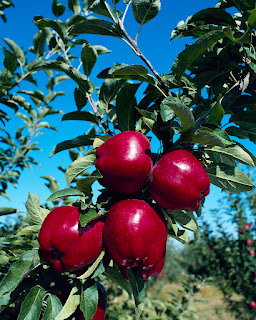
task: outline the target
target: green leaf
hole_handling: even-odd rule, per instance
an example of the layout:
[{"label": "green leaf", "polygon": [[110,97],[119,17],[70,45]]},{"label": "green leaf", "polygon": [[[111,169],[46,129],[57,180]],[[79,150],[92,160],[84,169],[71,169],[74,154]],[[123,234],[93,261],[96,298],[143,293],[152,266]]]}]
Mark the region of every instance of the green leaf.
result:
[{"label": "green leaf", "polygon": [[134,299],[136,308],[135,311],[136,315],[136,319],[139,319],[140,316],[143,308],[143,303],[145,299],[144,281],[143,280],[138,269],[136,268],[132,268],[131,270],[127,270],[127,274],[131,287],[133,294]]},{"label": "green leaf", "polygon": [[168,105],[162,104],[161,103],[160,110],[161,116],[163,121],[166,122],[170,121],[171,120],[175,117],[175,113]]},{"label": "green leaf", "polygon": [[18,320],[22,320],[39,319],[40,314],[41,312],[42,302],[46,292],[43,288],[39,286],[34,286],[26,296],[21,306],[21,309],[18,318]]},{"label": "green leaf", "polygon": [[219,26],[221,25],[232,26],[236,27],[236,25],[235,21],[229,13],[224,10],[217,8],[208,8],[200,11],[195,14],[190,18],[189,19],[189,25],[193,22],[197,24],[200,22],[204,22],[204,24],[215,24]]},{"label": "green leaf", "polygon": [[76,15],[80,14],[81,10],[81,9],[80,5],[79,0],[68,0],[68,3],[69,9],[73,11]]},{"label": "green leaf", "polygon": [[98,120],[97,116],[93,113],[89,111],[85,110],[87,111],[76,111],[65,114],[62,118],[62,121],[70,120],[74,120],[89,121],[95,124],[98,124]]},{"label": "green leaf", "polygon": [[84,196],[84,193],[79,190],[75,188],[67,188],[65,189],[59,190],[55,192],[47,199],[46,198],[47,203],[49,201],[53,201],[59,198],[62,198],[72,196]]},{"label": "green leaf", "polygon": [[160,0],[133,0],[132,5],[133,14],[136,21],[137,22],[142,25],[146,23],[155,17],[159,12],[161,7],[161,3]]},{"label": "green leaf", "polygon": [[133,84],[127,83],[122,87],[117,96],[116,101],[116,109],[119,128],[121,131],[134,130],[135,130],[136,118],[136,110],[137,104],[136,100],[135,95],[140,85],[141,84]]},{"label": "green leaf", "polygon": [[196,58],[200,56],[203,52],[209,48],[221,39],[225,37],[225,33],[222,31],[217,30],[215,31],[211,31],[207,33],[198,39],[196,42],[189,46],[181,52],[175,60],[172,69],[173,73],[179,78],[182,76],[185,71],[193,62]]},{"label": "green leaf", "polygon": [[3,63],[4,63],[4,67],[11,73],[13,74],[16,70],[18,66],[18,62],[16,57],[15,54],[9,51],[4,48],[3,49],[5,56]]},{"label": "green leaf", "polygon": [[65,173],[67,185],[71,185],[70,184],[73,180],[76,177],[80,174],[85,170],[90,167],[94,165],[96,158],[96,156],[94,152],[93,154],[89,154],[81,158],[79,158],[72,163],[68,168],[66,171],[66,175]]},{"label": "green leaf", "polygon": [[52,11],[55,16],[58,17],[64,14],[66,8],[67,7],[63,5],[57,0],[53,0],[52,7]]},{"label": "green leaf", "polygon": [[81,227],[85,227],[89,222],[94,220],[98,218],[99,218],[98,214],[96,210],[92,208],[88,208],[88,210],[85,210],[87,211],[80,214],[80,219],[79,219]]},{"label": "green leaf", "polygon": [[132,294],[131,285],[130,287],[130,282],[123,277],[116,264],[115,263],[113,267],[108,266],[106,269],[104,273],[105,276],[113,281],[118,284],[121,288],[125,289],[128,293],[130,295]]},{"label": "green leaf", "polygon": [[210,145],[224,147],[227,145],[231,145],[235,143],[230,141],[226,139],[212,130],[208,128],[204,127],[200,127],[202,128],[198,129],[192,134],[185,135],[182,140],[183,143],[198,143],[204,145]]},{"label": "green leaf", "polygon": [[41,320],[55,320],[55,318],[60,312],[62,308],[62,305],[60,300],[59,299],[59,298],[52,294],[48,294],[48,295],[45,301],[46,303],[46,307],[43,313],[43,318],[42,316]]},{"label": "green leaf", "polygon": [[65,73],[78,84],[81,90],[84,94],[85,95],[88,93],[92,93],[94,89],[92,84],[85,75],[84,75],[78,71],[78,70],[64,62],[58,61],[40,61],[36,60],[29,63],[26,68],[26,72],[35,72],[41,70],[55,70],[62,71]]},{"label": "green leaf", "polygon": [[237,124],[246,123],[255,123],[256,121],[256,111],[239,111],[241,112],[237,112],[231,116],[229,122],[231,123],[233,122]]},{"label": "green leaf", "polygon": [[35,17],[34,18],[34,22],[37,26],[40,29],[47,28],[45,27],[51,28],[57,32],[57,33],[64,42],[66,42],[66,37],[67,39],[66,32],[66,28],[65,24],[61,21],[59,20],[55,20],[44,18],[41,17],[43,16],[37,16]]},{"label": "green leaf", "polygon": [[231,192],[244,192],[252,190],[255,187],[253,183],[244,172],[239,169],[238,167],[234,167],[223,164],[222,165],[210,164],[206,169],[206,171],[212,183],[224,190]]},{"label": "green leaf", "polygon": [[81,293],[81,297],[80,308],[82,311],[85,319],[92,319],[92,318],[96,311],[98,302],[98,289],[96,284],[94,280],[89,280],[84,283],[82,292]]},{"label": "green leaf", "polygon": [[48,213],[48,210],[40,207],[40,202],[39,197],[32,193],[29,193],[29,195],[25,205],[27,209],[27,217],[32,224],[36,224],[41,225],[43,222]]},{"label": "green leaf", "polygon": [[163,105],[167,106],[173,110],[180,121],[182,127],[182,131],[185,132],[193,128],[195,124],[195,120],[193,115],[190,109],[185,105],[180,102],[175,101],[172,97],[168,97],[164,99],[161,105]]},{"label": "green leaf", "polygon": [[105,47],[101,45],[93,45],[93,47],[97,52],[98,56],[99,55],[106,53],[108,53],[112,52]]},{"label": "green leaf", "polygon": [[253,167],[256,165],[255,160],[246,148],[242,148],[242,147],[238,145],[233,145],[235,146],[228,146],[224,148],[222,147],[216,146],[208,148],[206,148],[203,150],[217,152],[221,157],[221,154],[228,156],[235,160],[240,162],[246,165],[249,165]]},{"label": "green leaf", "polygon": [[127,65],[129,64],[121,64],[113,67],[108,71],[109,75],[121,76],[126,75],[146,75],[148,74],[148,70],[143,65],[137,64]]},{"label": "green leaf", "polygon": [[187,231],[183,230],[181,230],[179,229],[177,233],[177,235],[171,234],[170,235],[171,237],[184,244],[188,243],[189,241],[188,235]]},{"label": "green leaf", "polygon": [[80,214],[80,223],[82,227],[85,227],[89,222],[97,219],[102,218],[106,216],[106,212],[103,210],[98,212],[94,209],[89,207],[86,211]]},{"label": "green leaf", "polygon": [[115,25],[108,21],[101,20],[96,18],[90,17],[80,22],[72,27],[69,33],[72,36],[74,36],[82,34],[94,34],[110,36],[121,38],[122,38],[122,35],[120,29]]},{"label": "green leaf", "polygon": [[7,273],[3,278],[0,284],[0,302],[4,295],[10,295],[16,288],[26,275],[37,266],[39,265],[40,261],[39,255],[38,254],[38,250],[31,250],[27,251],[21,255],[18,261],[12,264]]},{"label": "green leaf", "polygon": [[110,138],[112,137],[107,135],[105,136],[97,136],[94,141],[93,144],[93,148],[95,149],[97,148],[105,142]]},{"label": "green leaf", "polygon": [[110,78],[120,78],[128,80],[133,80],[145,82],[149,83],[153,85],[156,85],[156,80],[152,75],[148,74],[148,70],[143,66],[138,64],[134,64],[130,65],[126,64],[120,64],[110,68],[108,68],[102,71],[97,77],[101,79]]},{"label": "green leaf", "polygon": [[89,135],[82,135],[73,139],[64,141],[56,145],[52,150],[50,154],[50,156],[54,156],[53,155],[64,150],[67,150],[73,148],[84,146],[89,146],[93,145],[94,139],[95,138]]},{"label": "green leaf", "polygon": [[184,228],[194,232],[196,236],[197,235],[199,234],[199,230],[198,225],[194,216],[192,212],[188,212],[186,213],[181,210],[167,210],[168,214],[172,216],[177,223]]},{"label": "green leaf", "polygon": [[121,87],[123,86],[126,81],[122,79],[108,79],[106,80],[105,80],[100,89],[99,98],[99,100],[103,101],[106,105],[110,104],[110,103],[115,101],[116,96]]},{"label": "green leaf", "polygon": [[101,175],[98,171],[96,171],[92,173],[92,175],[85,178],[79,179],[77,182],[77,188],[84,193],[84,194],[89,196],[91,193],[91,187],[94,182],[103,177]]},{"label": "green leaf", "polygon": [[250,10],[248,11],[249,15],[247,19],[251,26],[255,27],[256,23],[256,9],[252,9],[254,10]]},{"label": "green leaf", "polygon": [[[89,10],[97,14],[105,16],[111,19],[112,19],[112,16],[116,17],[116,13],[115,10],[111,10],[111,9],[108,3],[103,0],[96,0],[92,5]],[[121,16],[121,12],[117,12],[119,13],[119,16]]]},{"label": "green leaf", "polygon": [[14,208],[8,207],[0,207],[0,216],[11,214],[17,213],[21,212],[19,210]]},{"label": "green leaf", "polygon": [[209,116],[207,120],[207,124],[217,125],[218,126],[223,118],[225,112],[220,103],[218,101],[212,108]]},{"label": "green leaf", "polygon": [[24,227],[19,231],[17,232],[16,237],[25,236],[30,236],[32,234],[38,234],[41,228],[41,225],[31,225],[33,226],[28,226]]},{"label": "green leaf", "polygon": [[23,51],[14,41],[7,38],[3,38],[3,39],[9,47],[11,50],[15,55],[21,66],[24,66],[26,62],[26,59]]},{"label": "green leaf", "polygon": [[80,110],[86,105],[88,100],[87,98],[80,89],[78,86],[76,89],[75,87],[74,94],[75,101],[78,111],[82,111]]},{"label": "green leaf", "polygon": [[97,60],[98,55],[96,49],[92,46],[88,44],[85,44],[82,49],[80,59],[83,64],[83,69],[85,74],[88,76],[90,75],[93,68]]},{"label": "green leaf", "polygon": [[68,318],[74,313],[78,306],[80,302],[80,297],[78,293],[78,288],[74,286],[71,291],[67,300],[62,309],[59,313],[55,319],[56,320],[63,320]]},{"label": "green leaf", "polygon": [[96,0],[83,0],[83,6],[85,11],[87,11],[90,7]]},{"label": "green leaf", "polygon": [[45,185],[51,190],[49,191],[54,192],[58,190],[59,189],[59,185],[57,181],[54,177],[46,175],[42,176],[40,177],[44,179],[45,179],[49,182]]},{"label": "green leaf", "polygon": [[225,130],[227,133],[228,134],[232,136],[235,136],[241,139],[246,139],[248,138],[248,134],[245,132],[239,127],[233,126],[229,126],[231,127],[227,127]]}]

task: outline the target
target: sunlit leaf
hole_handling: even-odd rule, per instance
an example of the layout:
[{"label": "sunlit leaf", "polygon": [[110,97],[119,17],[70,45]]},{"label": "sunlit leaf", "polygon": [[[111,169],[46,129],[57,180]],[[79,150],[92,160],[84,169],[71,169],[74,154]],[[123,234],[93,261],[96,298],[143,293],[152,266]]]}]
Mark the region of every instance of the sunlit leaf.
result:
[{"label": "sunlit leaf", "polygon": [[48,294],[48,295],[45,301],[46,303],[46,308],[44,309],[43,316],[41,320],[55,320],[55,318],[60,312],[62,308],[62,306],[61,302],[58,297],[57,297],[53,294]]},{"label": "sunlit leaf", "polygon": [[80,297],[78,293],[78,288],[74,286],[71,291],[66,302],[63,307],[61,311],[60,311],[55,319],[56,320],[64,320],[70,317],[75,311],[80,302]]},{"label": "sunlit leaf", "polygon": [[185,71],[193,62],[196,58],[206,50],[216,43],[216,42],[225,37],[225,33],[222,31],[216,30],[218,31],[211,31],[207,33],[191,45],[190,45],[185,49],[181,52],[175,60],[172,69],[174,73],[177,77],[181,77]]},{"label": "sunlit leaf", "polygon": [[212,183],[224,190],[226,190],[230,192],[243,192],[252,190],[255,187],[253,183],[246,174],[237,167],[234,167],[223,164],[221,165],[211,164],[213,165],[209,165],[206,169],[208,175]]},{"label": "sunlit leaf", "polygon": [[98,302],[98,289],[96,284],[93,280],[89,280],[85,282],[83,286],[83,290],[81,294],[81,300],[80,307],[82,311],[85,318],[86,319],[92,319],[92,318],[96,311]]},{"label": "sunlit leaf", "polygon": [[29,292],[26,296],[21,306],[20,312],[18,318],[18,320],[20,320],[39,319],[40,314],[41,312],[42,302],[46,292],[43,288],[39,286],[34,286]]},{"label": "sunlit leaf", "polygon": [[68,168],[66,172],[66,181],[68,185],[72,182],[75,177],[76,177],[85,170],[90,167],[94,165],[96,159],[96,155],[93,153],[94,154],[89,154],[81,158],[79,158],[72,163]]},{"label": "sunlit leaf", "polygon": [[53,201],[59,198],[63,198],[71,196],[82,196],[85,194],[79,190],[75,188],[69,188],[65,189],[59,190],[53,193],[50,197],[45,200],[48,201]]},{"label": "sunlit leaf", "polygon": [[10,295],[15,289],[27,274],[37,266],[39,265],[40,261],[38,253],[38,250],[29,250],[22,254],[17,262],[13,263],[9,269],[7,273],[3,278],[0,284],[0,301],[4,295]]}]

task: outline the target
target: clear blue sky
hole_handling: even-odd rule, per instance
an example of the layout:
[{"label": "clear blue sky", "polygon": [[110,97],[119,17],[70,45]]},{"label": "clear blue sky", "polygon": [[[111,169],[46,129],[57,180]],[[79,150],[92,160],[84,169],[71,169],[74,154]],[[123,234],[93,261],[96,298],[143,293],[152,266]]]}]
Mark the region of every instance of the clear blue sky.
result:
[{"label": "clear blue sky", "polygon": [[[63,174],[56,170],[59,165],[64,166],[68,166],[70,162],[66,151],[49,158],[50,151],[57,143],[67,139],[71,139],[86,132],[89,127],[85,122],[79,121],[60,122],[61,116],[56,115],[49,118],[49,122],[58,128],[58,132],[50,131],[45,131],[45,135],[38,138],[40,145],[44,151],[34,154],[36,159],[41,163],[41,167],[33,166],[33,172],[26,170],[22,173],[17,189],[10,187],[8,191],[11,201],[0,198],[0,206],[8,206],[15,207],[24,212],[25,208],[24,204],[27,198],[29,191],[40,196],[41,203],[51,194],[40,177],[44,175],[54,176],[59,181],[61,189],[66,186]],[[202,9],[215,6],[215,1],[205,0],[196,0],[192,2],[187,0],[177,1],[162,0],[162,7],[160,12],[157,17],[143,27],[138,40],[138,44],[145,56],[149,59],[156,70],[160,73],[167,73],[178,53],[185,48],[185,42],[182,38],[169,43],[171,32],[180,20],[186,20],[188,16],[193,14]],[[32,23],[34,15],[41,15],[47,18],[55,18],[51,12],[51,5],[52,1],[40,1],[25,0],[21,1],[14,1],[15,8],[6,9],[7,23],[0,22],[1,38],[9,38],[13,40],[20,46],[26,49],[31,46],[33,37],[37,31],[36,26]],[[118,39],[109,37],[93,36],[84,36],[92,45],[101,44],[108,48],[112,53],[100,56],[92,75],[92,79],[96,84],[100,85],[100,81],[96,79],[96,75],[104,68],[113,66],[114,62],[125,63],[142,63],[125,43]],[[69,82],[69,85],[63,83],[56,87],[56,89],[66,91],[66,96],[58,98],[52,105],[54,108],[63,110],[65,113],[77,110],[75,104],[73,97],[74,84]],[[204,213],[208,215],[209,209],[215,208],[217,204],[217,200],[221,195],[220,189],[212,186],[210,195],[207,197],[205,205],[206,209]],[[133,18],[130,10],[127,16],[125,24],[127,30],[133,38],[138,30],[139,26]],[[15,130],[18,124],[17,120],[9,123],[7,128],[11,130]],[[67,5],[68,0],[60,0],[61,3]],[[31,86],[28,90],[36,89]],[[0,40],[2,46],[4,41]],[[43,91],[45,88],[38,88]]]}]

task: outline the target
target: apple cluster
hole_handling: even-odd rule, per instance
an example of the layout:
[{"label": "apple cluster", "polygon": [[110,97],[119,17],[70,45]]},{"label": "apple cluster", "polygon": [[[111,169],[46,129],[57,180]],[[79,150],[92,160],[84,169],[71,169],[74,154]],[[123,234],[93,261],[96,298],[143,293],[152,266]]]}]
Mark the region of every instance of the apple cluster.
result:
[{"label": "apple cluster", "polygon": [[[159,207],[173,210],[180,209],[190,211],[197,210],[202,199],[209,194],[210,180],[201,162],[191,153],[186,150],[180,149],[164,154],[153,167],[150,142],[146,136],[136,131],[124,131],[110,138],[96,149],[96,161],[95,165],[101,174],[100,184],[111,191],[119,193],[126,194],[126,199],[116,202],[110,209],[105,219],[95,219],[82,228],[79,223],[80,208],[72,206],[64,206],[58,207],[51,211],[43,222],[39,235],[41,257],[46,261],[50,262],[58,272],[74,272],[88,266],[98,257],[104,246],[109,255],[118,266],[123,276],[127,279],[127,270],[137,268],[143,280],[147,280],[149,276],[159,274],[163,268],[165,257],[167,234],[166,220],[153,206],[153,202],[149,203],[136,198],[135,193],[147,186],[150,196]],[[93,320],[105,318],[97,318],[93,317]]]}]

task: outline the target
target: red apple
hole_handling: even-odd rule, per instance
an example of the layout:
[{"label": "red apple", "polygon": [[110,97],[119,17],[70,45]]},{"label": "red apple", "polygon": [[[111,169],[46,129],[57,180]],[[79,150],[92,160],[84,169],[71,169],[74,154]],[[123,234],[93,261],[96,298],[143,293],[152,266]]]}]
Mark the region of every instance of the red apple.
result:
[{"label": "red apple", "polygon": [[255,256],[255,250],[250,250],[249,253],[250,256]]},{"label": "red apple", "polygon": [[129,199],[118,202],[110,208],[110,210],[107,215],[103,231],[104,238],[106,247],[110,255],[119,267],[122,273],[126,278],[126,270],[137,267],[143,279],[145,280],[152,274],[159,274],[163,268],[165,255],[167,236],[167,230],[165,222],[153,209],[149,204],[141,200]]},{"label": "red apple", "polygon": [[96,259],[102,250],[102,235],[104,222],[100,220],[95,220],[88,223],[85,227],[81,227],[79,223],[79,208],[72,206],[62,206],[54,209],[48,214],[43,223],[39,234],[40,254],[45,261],[52,263],[57,272],[62,272],[66,271],[73,272],[81,269],[87,266]]},{"label": "red apple", "polygon": [[148,183],[150,195],[155,200],[157,204],[164,208],[173,210],[178,209],[183,209],[189,211],[197,210],[202,199],[209,194],[210,180],[201,162],[191,153],[185,150],[179,149],[170,152],[161,157],[154,167],[150,176]]},{"label": "red apple", "polygon": [[251,301],[249,304],[249,306],[251,309],[255,309],[256,307],[256,302],[255,301]]},{"label": "red apple", "polygon": [[251,228],[252,224],[251,222],[247,223],[246,223],[244,228],[246,229],[244,230],[249,230]]},{"label": "red apple", "polygon": [[95,167],[99,170],[103,177],[103,178],[98,181],[103,186],[112,191],[124,193],[133,193],[139,191],[145,186],[152,168],[151,150],[150,143],[146,136],[139,132],[133,131],[124,131],[110,138],[96,149],[96,160]]},{"label": "red apple", "polygon": [[250,239],[246,241],[246,245],[249,247],[253,246],[254,243],[252,239],[251,241]]}]

